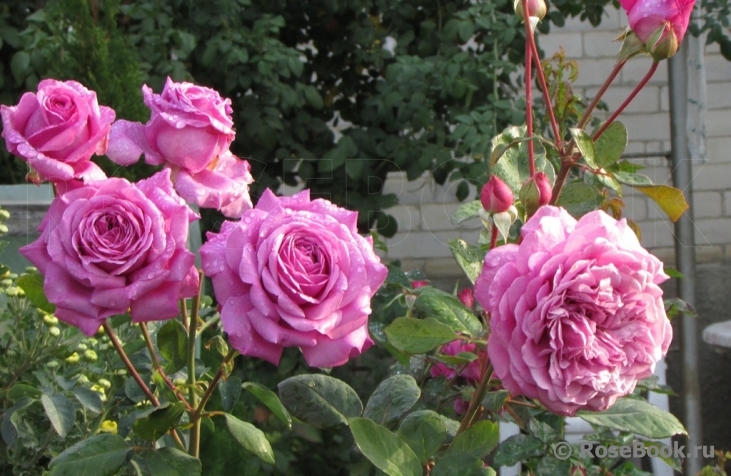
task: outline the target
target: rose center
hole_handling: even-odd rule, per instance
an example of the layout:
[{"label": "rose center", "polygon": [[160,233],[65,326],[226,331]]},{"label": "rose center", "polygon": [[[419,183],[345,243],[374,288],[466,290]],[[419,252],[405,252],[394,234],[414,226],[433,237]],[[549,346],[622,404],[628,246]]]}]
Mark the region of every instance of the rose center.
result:
[{"label": "rose center", "polygon": [[73,115],[76,109],[74,101],[68,96],[64,94],[50,96],[47,101],[47,110],[60,120],[64,122],[70,119]]},{"label": "rose center", "polygon": [[145,228],[136,217],[131,215],[123,210],[117,210],[113,208],[92,213],[84,219],[80,225],[76,246],[83,261],[92,263],[110,274],[116,274],[137,268],[137,262],[145,253],[144,249],[148,240],[143,239]]},{"label": "rose center", "polygon": [[328,252],[316,238],[303,233],[295,233],[284,238],[279,256],[279,262],[284,272],[281,276],[283,288],[294,301],[300,304],[307,302],[315,303],[327,283],[329,278],[331,265]]}]

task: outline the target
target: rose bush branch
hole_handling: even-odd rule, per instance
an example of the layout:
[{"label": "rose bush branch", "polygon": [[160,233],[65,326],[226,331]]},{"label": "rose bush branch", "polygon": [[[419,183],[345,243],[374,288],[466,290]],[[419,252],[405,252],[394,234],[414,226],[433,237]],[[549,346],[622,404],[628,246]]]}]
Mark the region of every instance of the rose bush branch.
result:
[{"label": "rose bush branch", "polygon": [[153,366],[163,380],[166,385],[185,406],[188,411],[193,411],[193,408],[165,373],[161,365],[153,344],[148,330],[145,323],[139,323],[139,326],[148,349]]},{"label": "rose bush branch", "polygon": [[635,87],[623,102],[601,126],[592,137],[592,140],[596,141],[602,134],[614,121],[618,117],[650,80],[656,71],[659,64],[659,61],[653,61],[650,68],[643,78]]}]

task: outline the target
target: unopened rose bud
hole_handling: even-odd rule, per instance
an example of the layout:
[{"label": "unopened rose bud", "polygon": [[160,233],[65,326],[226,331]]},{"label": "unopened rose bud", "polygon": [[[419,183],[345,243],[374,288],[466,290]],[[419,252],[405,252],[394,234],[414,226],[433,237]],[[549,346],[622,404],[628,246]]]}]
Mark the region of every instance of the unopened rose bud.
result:
[{"label": "unopened rose bud", "polygon": [[[535,17],[540,20],[544,18],[548,9],[544,0],[527,0],[528,16],[531,17]],[[522,0],[514,0],[514,8],[518,17],[522,19],[525,19],[523,7]]]},{"label": "unopened rose bud", "polygon": [[464,288],[458,293],[458,297],[462,304],[469,308],[473,308],[474,304],[474,299],[473,290],[470,288]]},{"label": "unopened rose bud", "polygon": [[481,190],[480,199],[482,205],[485,210],[492,214],[497,213],[501,213],[507,211],[513,203],[514,199],[512,190],[497,176],[493,175]]},{"label": "unopened rose bud", "polygon": [[430,283],[426,280],[416,280],[411,282],[413,290],[414,289],[416,289],[420,287],[428,286],[429,284]]},{"label": "unopened rose bud", "polygon": [[552,188],[549,178],[542,172],[537,172],[534,177],[527,180],[522,186],[519,193],[519,197],[525,208],[528,215],[530,216],[534,214],[540,206],[546,205],[550,202],[552,195]]},{"label": "unopened rose bud", "polygon": [[647,41],[646,46],[654,60],[659,61],[670,58],[677,52],[679,45],[678,38],[671,26],[670,23],[666,23],[666,24],[654,31]]}]

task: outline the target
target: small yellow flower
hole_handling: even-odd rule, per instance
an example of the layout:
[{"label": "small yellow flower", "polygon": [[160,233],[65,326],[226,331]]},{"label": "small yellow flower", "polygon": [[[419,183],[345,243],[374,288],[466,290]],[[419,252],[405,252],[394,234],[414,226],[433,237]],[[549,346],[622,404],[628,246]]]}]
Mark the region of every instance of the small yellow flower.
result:
[{"label": "small yellow flower", "polygon": [[70,364],[75,364],[79,362],[80,358],[79,354],[76,352],[73,353],[67,357],[66,357],[65,361]]},{"label": "small yellow flower", "polygon": [[104,420],[101,425],[99,429],[100,432],[107,433],[115,434],[116,435],[118,431],[117,422],[116,422],[112,420]]}]

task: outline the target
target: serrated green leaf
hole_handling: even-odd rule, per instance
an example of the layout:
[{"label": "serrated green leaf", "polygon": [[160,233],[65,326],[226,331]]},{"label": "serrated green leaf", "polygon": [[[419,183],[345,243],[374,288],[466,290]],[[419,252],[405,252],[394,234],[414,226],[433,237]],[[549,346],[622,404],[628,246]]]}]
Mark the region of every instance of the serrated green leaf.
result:
[{"label": "serrated green leaf", "polygon": [[424,319],[417,319],[404,317],[400,317],[394,320],[392,324],[385,328],[385,332],[391,344],[398,349],[411,354],[418,354],[427,352],[438,346],[452,341],[458,338],[458,335],[448,326],[431,317]]},{"label": "serrated green leaf", "polygon": [[134,432],[141,437],[149,441],[155,442],[178,424],[185,410],[185,406],[181,401],[170,405],[164,405],[156,408],[146,416],[138,419],[134,422],[133,427]]},{"label": "serrated green leaf", "polygon": [[455,437],[447,450],[445,456],[462,454],[481,459],[487,456],[497,444],[499,441],[499,431],[498,424],[490,421],[484,420],[475,423],[467,429]]},{"label": "serrated green leaf", "polygon": [[108,434],[102,434],[84,440],[68,448],[52,460],[49,466],[51,476],[114,476],[132,455],[132,449],[120,436]]},{"label": "serrated green leaf", "polygon": [[[530,169],[528,155],[527,141],[525,138],[526,126],[510,126],[492,139],[493,152],[502,144],[509,146],[502,155],[499,161],[491,167],[490,172],[496,175],[510,187],[513,193],[517,195],[523,182],[530,178]],[[544,147],[539,142],[534,144],[535,167],[537,171],[543,171],[551,183],[555,183],[555,171],[551,163],[547,160]]]},{"label": "serrated green leaf", "polygon": [[543,443],[537,438],[523,434],[519,434],[512,436],[500,443],[494,456],[494,464],[496,467],[507,466],[512,466],[530,457],[540,455],[543,451]]},{"label": "serrated green leaf", "polygon": [[400,438],[407,443],[419,459],[422,464],[426,463],[439,449],[447,436],[447,429],[439,414],[430,410],[421,410],[409,414],[401,423],[397,433]]},{"label": "serrated green leaf", "polygon": [[356,392],[344,382],[326,375],[314,374],[310,375],[300,375],[288,378],[278,384],[280,400],[290,413],[303,421],[321,429],[332,427],[342,423],[347,425],[349,417],[354,417],[362,415],[363,405]]},{"label": "serrated green leaf", "polygon": [[253,453],[263,461],[270,464],[275,464],[274,454],[270,444],[263,432],[249,423],[240,420],[229,414],[224,414],[227,428],[234,439],[236,441],[247,450]]},{"label": "serrated green leaf", "polygon": [[630,172],[617,171],[613,173],[615,179],[624,184],[635,187],[640,186],[649,186],[653,185],[653,184],[650,178],[644,175]]},{"label": "serrated green leaf", "polygon": [[291,416],[278,397],[274,392],[260,384],[253,382],[244,382],[242,388],[248,391],[261,401],[269,410],[291,429],[292,427],[292,421]]},{"label": "serrated green leaf", "polygon": [[453,295],[432,287],[423,287],[416,290],[417,296],[414,307],[424,315],[429,317],[433,317],[440,322],[447,325],[456,332],[464,333],[473,336],[478,335],[482,330],[482,325],[473,312],[464,306],[458,298]]},{"label": "serrated green leaf", "polygon": [[233,376],[229,376],[226,380],[219,383],[218,388],[221,397],[222,405],[224,411],[231,411],[238,401],[242,387],[242,381],[240,378]]},{"label": "serrated green leaf", "polygon": [[49,396],[45,394],[41,396],[41,402],[48,417],[54,429],[59,436],[65,437],[73,426],[75,419],[75,410],[70,400],[66,397],[62,395],[57,395]]},{"label": "serrated green leaf", "polygon": [[379,469],[390,476],[422,476],[422,470],[419,460],[407,443],[386,428],[366,418],[350,418],[350,428],[355,440],[356,444],[365,457]]},{"label": "serrated green leaf", "polygon": [[187,359],[187,341],[188,337],[184,327],[178,320],[172,319],[163,325],[159,330],[157,334],[157,343],[160,353],[167,361],[164,369],[167,374],[175,373],[186,365]]},{"label": "serrated green leaf", "polygon": [[606,168],[617,162],[621,157],[626,147],[628,140],[628,135],[626,127],[620,121],[613,121],[597,140],[594,144],[596,155],[596,162],[599,168]]},{"label": "serrated green leaf", "polygon": [[598,208],[604,202],[604,196],[599,193],[594,187],[582,182],[571,182],[564,187],[560,194],[557,205],[566,209],[573,217],[578,218]]},{"label": "serrated green leaf", "polygon": [[451,219],[452,224],[458,225],[470,219],[474,218],[479,217],[479,212],[482,208],[480,200],[475,200],[463,204],[459,206],[457,210],[452,214]]},{"label": "serrated green leaf", "polygon": [[403,414],[413,407],[421,396],[421,391],[415,380],[411,375],[402,374],[392,376],[381,382],[368,400],[363,413],[364,418],[369,418],[382,425],[387,426],[399,419]]},{"label": "serrated green leaf", "polygon": [[200,476],[202,473],[202,465],[199,459],[175,448],[169,447],[144,452],[144,460],[151,475],[158,476]]},{"label": "serrated green leaf", "polygon": [[472,246],[462,239],[450,239],[449,246],[455,259],[473,285],[481,272],[486,252],[486,248]]},{"label": "serrated green leaf", "polygon": [[589,423],[621,431],[627,431],[651,438],[660,439],[679,434],[684,435],[688,433],[677,418],[670,413],[642,400],[623,398],[616,401],[614,405],[604,412],[597,412],[579,411],[577,415]]},{"label": "serrated green leaf", "polygon": [[575,128],[570,128],[570,132],[587,164],[593,169],[599,168],[596,161],[595,147],[591,136],[581,129]]},{"label": "serrated green leaf", "polygon": [[430,476],[496,476],[495,471],[491,468],[484,466],[484,462],[480,459],[467,455],[459,454],[453,455],[446,455],[442,458],[438,460],[436,464],[430,472]]}]

